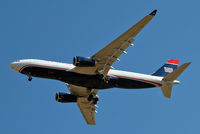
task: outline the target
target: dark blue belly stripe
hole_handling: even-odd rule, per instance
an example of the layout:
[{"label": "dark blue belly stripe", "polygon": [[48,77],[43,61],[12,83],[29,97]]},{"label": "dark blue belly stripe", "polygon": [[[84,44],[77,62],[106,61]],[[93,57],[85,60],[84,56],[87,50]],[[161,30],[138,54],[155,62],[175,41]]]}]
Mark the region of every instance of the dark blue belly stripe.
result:
[{"label": "dark blue belly stripe", "polygon": [[69,71],[71,69],[67,68],[64,68],[48,66],[38,65],[32,64],[31,64],[23,66],[20,70],[20,72],[24,74],[31,74],[32,76],[44,78],[54,79],[62,81],[66,83],[72,84],[74,85],[86,87],[90,88],[101,89],[111,88],[115,87],[120,88],[126,88],[130,89],[139,88],[148,88],[157,86],[161,86],[161,84],[159,83],[154,82],[141,79],[134,78],[130,77],[115,75],[107,75],[107,78],[109,78],[109,82],[107,83],[101,78],[97,75],[91,75],[81,74]]}]

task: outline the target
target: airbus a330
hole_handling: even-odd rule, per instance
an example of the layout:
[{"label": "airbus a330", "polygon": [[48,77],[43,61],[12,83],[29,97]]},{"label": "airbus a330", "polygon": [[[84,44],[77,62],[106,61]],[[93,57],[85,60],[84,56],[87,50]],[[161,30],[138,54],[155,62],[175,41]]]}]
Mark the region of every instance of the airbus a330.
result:
[{"label": "airbus a330", "polygon": [[126,50],[129,46],[133,46],[134,38],[143,28],[156,14],[157,9],[153,11],[142,19],[128,30],[122,34],[117,38],[105,47],[90,57],[85,57],[75,56],[73,59],[73,64],[62,63],[58,62],[48,61],[36,59],[26,59],[20,60],[13,62],[9,65],[11,69],[28,76],[28,80],[31,81],[32,77],[36,77],[52,79],[58,80],[64,82],[69,89],[70,93],[56,93],[55,99],[59,102],[65,103],[76,102],[83,116],[88,124],[95,125],[95,114],[97,106],[96,106],[99,99],[97,95],[98,91],[102,89],[116,88],[137,89],[147,88],[160,87],[165,97],[170,98],[173,84],[179,84],[177,78],[190,64],[190,62],[185,63],[179,67],[178,66],[179,60],[171,59],[153,74],[144,74],[124,71],[118,70],[113,69],[112,65],[115,61],[119,61],[118,57],[122,54],[126,54]]}]

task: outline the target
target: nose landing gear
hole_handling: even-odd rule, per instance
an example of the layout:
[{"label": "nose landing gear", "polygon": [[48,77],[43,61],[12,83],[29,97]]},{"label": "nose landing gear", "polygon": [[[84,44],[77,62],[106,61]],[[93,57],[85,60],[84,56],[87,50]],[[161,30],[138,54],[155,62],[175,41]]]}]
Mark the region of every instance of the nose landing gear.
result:
[{"label": "nose landing gear", "polygon": [[32,77],[30,72],[27,76],[28,76],[28,81],[32,81]]},{"label": "nose landing gear", "polygon": [[30,76],[28,79],[28,81],[32,81],[32,77]]}]

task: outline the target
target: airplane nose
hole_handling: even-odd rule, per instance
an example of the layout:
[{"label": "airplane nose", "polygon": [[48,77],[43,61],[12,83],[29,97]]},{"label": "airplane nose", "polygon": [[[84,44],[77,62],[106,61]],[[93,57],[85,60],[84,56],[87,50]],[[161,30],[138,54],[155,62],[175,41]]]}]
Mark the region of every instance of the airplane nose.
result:
[{"label": "airplane nose", "polygon": [[12,62],[9,66],[10,68],[14,70],[15,66],[15,62]]},{"label": "airplane nose", "polygon": [[9,66],[11,69],[17,72],[19,72],[20,68],[19,63],[17,62],[12,62]]}]

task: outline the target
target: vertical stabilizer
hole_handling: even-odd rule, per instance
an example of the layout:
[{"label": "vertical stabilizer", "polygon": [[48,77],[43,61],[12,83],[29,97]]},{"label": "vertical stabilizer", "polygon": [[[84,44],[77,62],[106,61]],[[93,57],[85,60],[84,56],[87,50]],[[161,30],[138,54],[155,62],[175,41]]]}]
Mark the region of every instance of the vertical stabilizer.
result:
[{"label": "vertical stabilizer", "polygon": [[179,62],[179,60],[171,59],[166,63],[154,73],[151,75],[157,76],[161,76],[165,77],[166,76],[170,73],[174,71],[178,66]]}]

